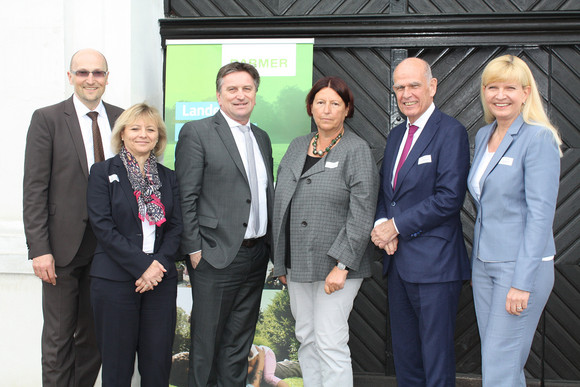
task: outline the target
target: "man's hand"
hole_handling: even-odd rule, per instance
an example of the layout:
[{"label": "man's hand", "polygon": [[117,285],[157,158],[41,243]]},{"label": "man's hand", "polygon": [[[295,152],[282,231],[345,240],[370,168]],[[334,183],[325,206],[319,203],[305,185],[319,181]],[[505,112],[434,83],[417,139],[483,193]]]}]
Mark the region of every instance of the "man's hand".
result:
[{"label": "man's hand", "polygon": [[135,283],[136,287],[136,292],[143,293],[149,290],[151,290],[161,282],[164,274],[167,270],[165,269],[163,265],[156,260],[154,260],[149,267]]},{"label": "man's hand", "polygon": [[280,275],[282,276],[278,276],[278,279],[282,284],[287,285],[287,280],[286,275]]},{"label": "man's hand", "polygon": [[57,276],[55,272],[55,263],[54,258],[52,254],[47,254],[33,258],[33,267],[35,275],[45,282],[50,283],[53,285],[56,285],[56,280]]},{"label": "man's hand", "polygon": [[202,258],[201,251],[191,254],[189,254],[190,262],[194,270],[196,268]]},{"label": "man's hand", "polygon": [[325,292],[330,295],[330,294],[343,288],[348,274],[348,270],[342,270],[335,266],[331,271],[326,278],[325,283]]},{"label": "man's hand", "polygon": [[396,252],[398,244],[398,238],[396,238],[389,242],[387,243],[384,249],[386,251],[388,255],[394,255],[395,251]]},{"label": "man's hand", "polygon": [[371,233],[371,239],[374,244],[381,249],[385,249],[388,243],[392,241],[397,237],[398,233],[394,225],[393,219],[392,218],[387,221],[381,223],[374,228]]}]

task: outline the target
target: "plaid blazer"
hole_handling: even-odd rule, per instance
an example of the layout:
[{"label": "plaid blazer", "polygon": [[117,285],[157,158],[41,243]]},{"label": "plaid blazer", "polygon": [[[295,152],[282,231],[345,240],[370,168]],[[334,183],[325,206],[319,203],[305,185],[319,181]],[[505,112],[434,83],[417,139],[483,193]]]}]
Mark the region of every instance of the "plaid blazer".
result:
[{"label": "plaid blazer", "polygon": [[287,236],[285,231],[289,228],[292,280],[298,282],[323,281],[339,260],[350,268],[348,278],[360,278],[370,276],[370,259],[373,253],[373,248],[370,243],[370,235],[373,225],[378,193],[378,172],[368,144],[351,131],[345,130],[343,137],[325,156],[302,175],[309,145],[315,133],[294,139],[279,164],[274,203],[273,222],[274,275],[279,276],[288,273],[285,265]]}]

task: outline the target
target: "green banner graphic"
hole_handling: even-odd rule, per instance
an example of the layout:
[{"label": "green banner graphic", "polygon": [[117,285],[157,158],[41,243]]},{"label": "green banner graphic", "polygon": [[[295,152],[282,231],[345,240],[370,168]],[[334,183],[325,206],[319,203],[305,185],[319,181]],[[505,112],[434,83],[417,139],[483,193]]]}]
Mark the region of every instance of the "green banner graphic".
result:
[{"label": "green banner graphic", "polygon": [[305,98],[312,85],[312,69],[313,39],[294,40],[277,39],[273,40],[189,41],[168,41],[166,60],[165,119],[167,126],[169,140],[163,163],[173,169],[174,162],[174,149],[180,129],[186,122],[204,118],[215,114],[219,108],[216,97],[215,79],[220,66],[233,61],[250,63],[258,69],[261,77],[261,83],[257,94],[256,105],[251,117],[251,122],[268,132],[272,142],[275,167],[279,162],[291,140],[310,131],[310,117],[306,115]]}]

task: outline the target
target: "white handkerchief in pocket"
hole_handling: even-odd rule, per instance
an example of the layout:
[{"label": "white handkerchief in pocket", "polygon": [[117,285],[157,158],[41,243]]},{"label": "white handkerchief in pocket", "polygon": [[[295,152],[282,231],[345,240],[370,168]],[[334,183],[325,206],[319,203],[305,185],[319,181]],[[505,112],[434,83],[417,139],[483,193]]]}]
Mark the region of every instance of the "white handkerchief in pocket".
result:
[{"label": "white handkerchief in pocket", "polygon": [[337,168],[339,164],[339,162],[338,161],[334,162],[327,161],[325,165],[325,168]]},{"label": "white handkerchief in pocket", "polygon": [[424,155],[418,159],[418,165],[420,165],[426,163],[430,163],[432,162],[431,155]]},{"label": "white handkerchief in pocket", "polygon": [[109,182],[111,183],[115,181],[119,182],[119,178],[118,178],[117,174],[112,174],[114,175],[109,175]]},{"label": "white handkerchief in pocket", "polygon": [[513,158],[509,157],[502,157],[500,161],[499,160],[499,164],[508,166],[512,166],[513,164]]}]

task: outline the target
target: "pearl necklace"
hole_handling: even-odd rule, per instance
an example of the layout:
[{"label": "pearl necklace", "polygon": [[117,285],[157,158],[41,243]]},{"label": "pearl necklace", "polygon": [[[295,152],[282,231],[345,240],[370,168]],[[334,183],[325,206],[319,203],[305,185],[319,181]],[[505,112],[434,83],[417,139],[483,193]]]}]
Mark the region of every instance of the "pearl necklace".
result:
[{"label": "pearl necklace", "polygon": [[317,132],[312,143],[313,149],[313,154],[316,156],[322,156],[330,150],[338,141],[343,136],[343,132],[339,133],[338,136],[331,141],[330,145],[323,150],[317,150],[317,142],[319,137],[319,133]]}]

